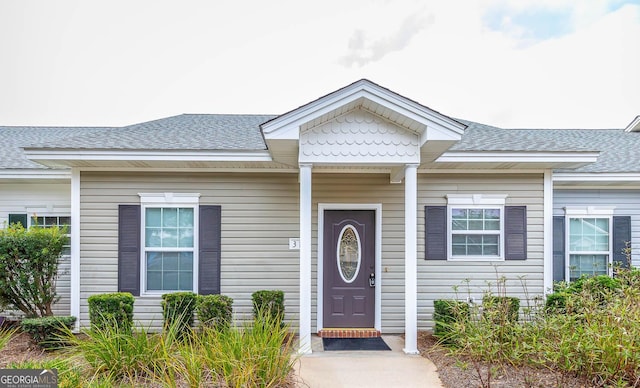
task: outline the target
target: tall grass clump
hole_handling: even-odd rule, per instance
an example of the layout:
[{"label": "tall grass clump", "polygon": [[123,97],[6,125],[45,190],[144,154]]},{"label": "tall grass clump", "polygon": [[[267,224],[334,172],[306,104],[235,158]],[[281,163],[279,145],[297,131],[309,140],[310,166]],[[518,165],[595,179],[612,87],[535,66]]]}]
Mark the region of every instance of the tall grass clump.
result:
[{"label": "tall grass clump", "polygon": [[206,328],[202,333],[201,341],[207,345],[204,349],[207,361],[211,369],[216,372],[228,387],[273,387],[283,384],[287,379],[293,367],[295,360],[292,356],[294,349],[294,339],[289,333],[290,326],[272,315],[270,311],[258,311],[257,319],[252,322],[245,323],[242,327],[234,327],[229,330],[221,331],[214,328]]},{"label": "tall grass clump", "polygon": [[0,326],[0,351],[10,342],[17,329],[9,329],[1,328]]},{"label": "tall grass clump", "polygon": [[46,360],[29,360],[10,363],[8,366],[9,369],[45,369],[49,370],[56,369],[58,378],[57,385],[60,388],[73,388],[89,386],[98,387],[106,387],[114,385],[108,382],[90,379],[85,370],[72,359],[57,358]]},{"label": "tall grass clump", "polygon": [[433,317],[434,321],[434,334],[441,342],[449,344],[454,344],[456,341],[456,335],[455,324],[464,324],[469,318],[470,312],[468,303],[461,301],[446,299],[434,301],[434,313]]}]

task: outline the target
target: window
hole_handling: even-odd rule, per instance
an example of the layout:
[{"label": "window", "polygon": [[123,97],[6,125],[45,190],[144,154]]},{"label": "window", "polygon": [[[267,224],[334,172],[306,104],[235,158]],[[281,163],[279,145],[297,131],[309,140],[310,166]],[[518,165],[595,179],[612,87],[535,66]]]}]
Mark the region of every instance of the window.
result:
[{"label": "window", "polygon": [[195,241],[194,237],[195,219],[195,207],[146,207],[144,215],[144,261],[146,272],[146,291],[192,291],[194,287],[194,269]]},{"label": "window", "polygon": [[573,281],[584,275],[592,276],[609,274],[609,265],[611,261],[610,236],[611,238],[611,217],[569,217],[568,262],[569,276],[569,280]]},{"label": "window", "polygon": [[502,258],[501,244],[502,224],[502,209],[495,207],[450,207],[450,220],[449,224],[451,235],[451,258]]},{"label": "window", "polygon": [[181,193],[152,193],[150,194],[140,194],[142,206],[141,219],[142,248],[141,253],[141,285],[143,292],[154,293],[163,293],[169,291],[192,291],[197,290],[197,271],[198,253],[197,249],[198,211],[199,194]]},{"label": "window", "polygon": [[64,246],[62,253],[63,256],[70,256],[70,249],[71,217],[67,215],[61,216],[55,215],[51,215],[39,216],[35,215],[29,218],[29,226],[38,226],[44,228],[54,228],[52,227],[62,228],[66,227],[67,233],[67,237],[69,237],[68,244]]}]

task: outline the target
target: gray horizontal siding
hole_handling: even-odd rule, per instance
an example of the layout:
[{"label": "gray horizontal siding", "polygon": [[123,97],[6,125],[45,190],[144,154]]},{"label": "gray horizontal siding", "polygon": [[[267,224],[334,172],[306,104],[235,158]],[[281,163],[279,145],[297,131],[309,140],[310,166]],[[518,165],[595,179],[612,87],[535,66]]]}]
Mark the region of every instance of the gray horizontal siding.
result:
[{"label": "gray horizontal siding", "polygon": [[[432,328],[433,301],[438,299],[465,298],[470,296],[480,301],[485,291],[497,292],[496,284],[498,279],[502,277],[506,279],[506,293],[510,296],[520,297],[524,306],[534,297],[543,294],[543,174],[467,174],[419,174],[418,185],[418,322],[420,329]],[[446,194],[507,194],[506,205],[519,206],[527,206],[527,261],[461,261],[425,260],[424,221],[424,205],[447,205]]]},{"label": "gray horizontal siding", "polygon": [[[298,199],[298,184],[296,174],[216,174],[120,173],[116,174],[83,172],[81,176],[81,239],[81,325],[88,325],[87,296],[96,293],[117,291],[117,204],[138,204],[140,192],[196,192],[201,194],[200,203],[222,205],[222,246],[221,291],[234,299],[234,310],[237,318],[244,319],[251,315],[251,293],[260,289],[280,289],[285,290],[286,320],[297,321],[299,284],[298,251],[288,250],[288,238],[299,236]],[[159,297],[144,296],[137,298],[135,306],[135,318],[143,325],[157,329],[163,324]]]},{"label": "gray horizontal siding", "polygon": [[621,190],[599,189],[581,190],[571,189],[567,190],[563,189],[555,189],[554,194],[553,209],[554,215],[565,215],[564,208],[572,206],[615,206],[614,213],[615,216],[631,216],[632,240],[632,264],[635,266],[640,266],[640,190]]}]

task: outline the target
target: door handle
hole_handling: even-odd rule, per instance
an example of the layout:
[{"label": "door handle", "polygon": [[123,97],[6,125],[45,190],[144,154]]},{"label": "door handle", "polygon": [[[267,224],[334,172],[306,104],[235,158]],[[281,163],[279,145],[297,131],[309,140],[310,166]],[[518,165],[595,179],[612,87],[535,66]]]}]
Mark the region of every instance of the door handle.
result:
[{"label": "door handle", "polygon": [[369,286],[371,287],[375,287],[375,273],[370,273],[369,278]]}]

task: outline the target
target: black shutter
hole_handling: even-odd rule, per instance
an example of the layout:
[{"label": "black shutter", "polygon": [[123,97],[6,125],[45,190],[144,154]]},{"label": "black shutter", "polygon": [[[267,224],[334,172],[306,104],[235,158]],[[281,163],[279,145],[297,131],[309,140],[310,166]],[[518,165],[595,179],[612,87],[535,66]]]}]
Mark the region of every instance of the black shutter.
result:
[{"label": "black shutter", "polygon": [[118,234],[118,292],[129,292],[135,296],[140,296],[140,249],[141,207],[138,205],[119,205]]},{"label": "black shutter", "polygon": [[631,239],[631,216],[613,216],[613,262],[614,266],[618,265],[625,268],[629,268],[630,263],[628,261],[624,251],[627,243],[630,243]]},{"label": "black shutter", "polygon": [[25,229],[27,226],[27,214],[9,214],[8,217],[8,221],[9,225],[15,223],[20,223]]},{"label": "black shutter", "polygon": [[565,216],[554,216],[553,219],[553,282],[565,281],[565,251],[566,247],[565,238]]},{"label": "black shutter", "polygon": [[526,206],[505,206],[505,234],[505,260],[527,260],[527,215]]},{"label": "black shutter", "polygon": [[447,260],[447,206],[425,206],[425,260]]},{"label": "black shutter", "polygon": [[200,205],[199,232],[199,273],[198,282],[199,288],[198,293],[203,295],[220,293],[221,244],[221,206],[207,205]]}]

